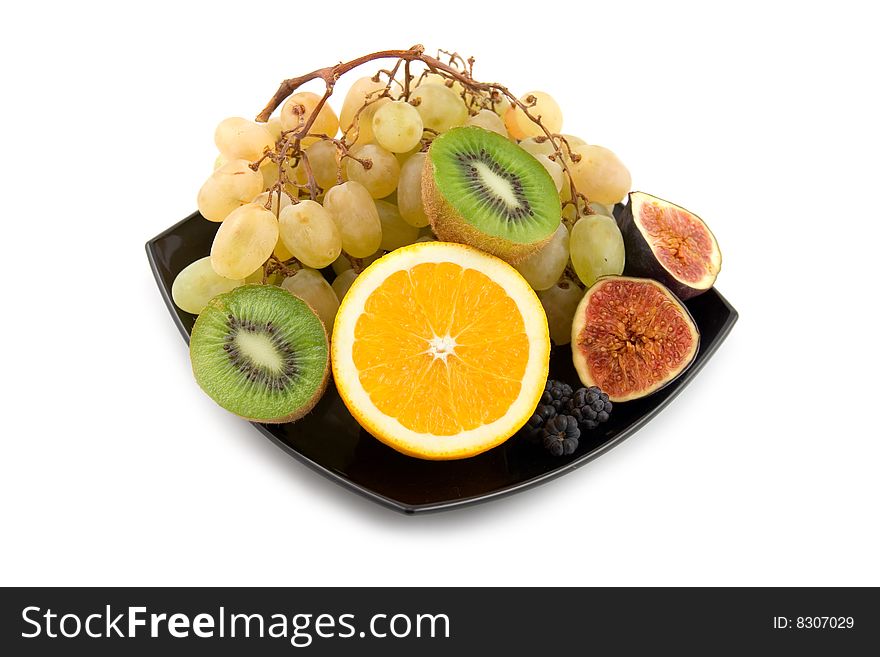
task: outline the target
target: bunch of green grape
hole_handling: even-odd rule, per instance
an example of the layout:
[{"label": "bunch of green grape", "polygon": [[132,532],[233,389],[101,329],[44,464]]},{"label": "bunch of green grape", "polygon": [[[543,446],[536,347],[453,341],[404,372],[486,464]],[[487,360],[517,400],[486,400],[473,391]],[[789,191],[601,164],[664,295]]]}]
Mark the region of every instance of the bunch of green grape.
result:
[{"label": "bunch of green grape", "polygon": [[[223,120],[215,130],[215,142],[219,152],[213,172],[202,186],[197,197],[199,212],[210,221],[221,222],[208,257],[194,262],[179,274],[172,287],[172,295],[179,308],[197,315],[214,295],[246,283],[264,281],[267,261],[290,264],[267,281],[277,283],[309,302],[330,329],[341,299],[361,269],[385,253],[415,242],[433,239],[421,198],[421,174],[428,142],[443,131],[468,122],[471,115],[461,95],[438,76],[424,76],[415,83],[409,100],[395,99],[391,84],[367,77],[355,81],[344,100],[338,116],[330,104],[324,104],[313,119],[321,97],[304,91],[290,96],[276,115],[263,124],[236,117]],[[265,154],[281,150],[286,137],[311,120],[309,135],[299,141],[303,156],[280,161]],[[318,270],[331,266],[336,276],[331,285]],[[309,185],[309,176],[316,186],[315,195]]]},{"label": "bunch of green grape", "polygon": [[[370,76],[355,80],[337,113],[314,92],[293,93],[266,124],[235,117],[223,120],[213,135],[219,152],[214,170],[198,192],[198,209],[205,219],[220,223],[209,256],[187,266],[172,284],[172,299],[183,310],[197,315],[213,296],[249,282],[279,284],[310,303],[330,331],[341,300],[362,268],[385,253],[412,243],[434,239],[422,200],[421,175],[430,141],[436,136],[459,125],[478,126],[510,138],[541,162],[554,181],[563,206],[562,224],[548,243],[516,267],[539,294],[547,314],[552,338],[558,344],[568,343],[573,312],[584,290],[601,275],[619,273],[623,270],[623,243],[610,209],[630,190],[629,172],[612,152],[571,135],[560,135],[563,114],[554,99],[544,92],[531,92],[520,99],[556,139],[547,139],[543,128],[503,97],[493,96],[491,102],[476,103],[460,83],[436,74],[423,74],[406,85]],[[591,202],[588,210],[582,199],[572,200],[572,185]],[[330,266],[335,276],[331,285],[319,270]],[[307,137],[297,131],[305,125],[310,125]],[[300,137],[291,150],[291,134]]]},{"label": "bunch of green grape", "polygon": [[[535,157],[546,169],[556,185],[563,208],[562,223],[546,245],[514,266],[537,292],[547,315],[551,338],[557,344],[569,344],[573,315],[585,289],[602,276],[623,273],[625,258],[623,238],[613,215],[614,205],[624,200],[631,187],[630,172],[612,151],[601,146],[589,144],[575,135],[560,134],[562,127],[562,111],[552,97],[536,90],[521,97],[533,116],[539,116],[544,127],[556,136],[552,142],[540,126],[529,119],[521,109],[513,107],[505,114],[505,126],[521,147]],[[572,182],[579,197],[572,199]]]}]

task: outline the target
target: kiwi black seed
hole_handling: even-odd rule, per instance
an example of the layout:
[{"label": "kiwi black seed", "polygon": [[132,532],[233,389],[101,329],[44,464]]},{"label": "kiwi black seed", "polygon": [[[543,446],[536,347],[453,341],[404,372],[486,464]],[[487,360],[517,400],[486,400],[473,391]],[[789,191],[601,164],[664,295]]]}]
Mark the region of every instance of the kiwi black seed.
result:
[{"label": "kiwi black seed", "polygon": [[312,409],[326,389],[329,375],[329,347],[327,334],[321,321],[307,303],[282,288],[268,285],[246,285],[215,297],[198,316],[191,334],[190,353],[195,378],[204,391],[222,407],[249,420],[266,423],[290,422],[300,418]]},{"label": "kiwi black seed", "polygon": [[559,226],[561,215],[560,200],[553,181],[546,169],[532,155],[502,136],[477,126],[455,128],[437,137],[429,148],[422,179],[422,192],[426,213],[437,236],[442,240],[467,243],[511,262],[517,262],[547,242]]}]

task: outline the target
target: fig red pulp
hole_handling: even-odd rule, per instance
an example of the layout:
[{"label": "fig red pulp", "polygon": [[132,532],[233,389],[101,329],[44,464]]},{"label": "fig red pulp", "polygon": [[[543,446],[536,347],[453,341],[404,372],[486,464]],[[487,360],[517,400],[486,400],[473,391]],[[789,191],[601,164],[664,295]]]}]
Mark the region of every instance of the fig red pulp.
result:
[{"label": "fig red pulp", "polygon": [[613,399],[627,399],[640,391],[651,392],[676,369],[689,362],[695,350],[695,336],[688,317],[684,316],[680,305],[657,285],[643,281],[618,279],[600,282],[592,293],[584,313],[585,324],[577,337],[577,345],[586,356],[587,366],[597,379],[596,383]]},{"label": "fig red pulp", "polygon": [[651,239],[658,257],[670,272],[683,281],[697,284],[711,268],[710,257],[713,245],[702,224],[693,218],[689,212],[670,206],[662,206],[656,203],[646,203],[641,209],[641,222]]}]

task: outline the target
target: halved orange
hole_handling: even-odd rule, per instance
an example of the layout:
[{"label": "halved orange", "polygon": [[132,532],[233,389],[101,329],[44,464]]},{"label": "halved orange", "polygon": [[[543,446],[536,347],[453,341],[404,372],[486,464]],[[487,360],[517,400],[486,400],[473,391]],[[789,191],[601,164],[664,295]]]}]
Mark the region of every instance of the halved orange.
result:
[{"label": "halved orange", "polygon": [[536,294],[516,270],[501,260],[465,245],[428,241],[403,247],[377,260],[358,276],[341,304],[335,320],[331,346],[332,367],[337,389],[350,412],[368,432],[400,452],[425,459],[457,459],[476,455],[505,441],[527,421],[541,397],[548,372],[550,346],[546,316]]}]

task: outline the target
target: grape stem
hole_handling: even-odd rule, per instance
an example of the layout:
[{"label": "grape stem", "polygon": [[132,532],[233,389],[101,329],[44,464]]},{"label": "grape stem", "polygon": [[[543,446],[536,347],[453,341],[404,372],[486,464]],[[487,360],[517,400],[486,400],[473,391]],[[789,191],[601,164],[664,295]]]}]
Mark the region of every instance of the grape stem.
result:
[{"label": "grape stem", "polygon": [[[426,54],[424,46],[419,44],[405,50],[383,50],[363,55],[349,61],[317,69],[303,75],[284,80],[261,112],[257,115],[256,120],[265,123],[276,109],[292,94],[304,84],[313,80],[321,79],[325,86],[324,94],[306,120],[293,133],[293,151],[297,156],[300,152],[300,142],[309,132],[321,109],[332,94],[337,81],[345,74],[369,62],[385,59],[397,59],[395,65],[389,70],[381,70],[372,78],[378,81],[380,72],[388,75],[389,81],[382,93],[366,101],[354,116],[354,142],[357,138],[357,118],[364,108],[382,98],[391,96],[390,89],[402,64],[404,68],[403,98],[408,100],[411,90],[411,77],[410,64],[415,61],[423,63],[429,71],[454,82],[460,83],[464,89],[461,95],[471,94],[470,111],[474,109],[474,101],[480,107],[493,107],[498,101],[498,93],[505,98],[541,129],[545,138],[551,142],[558,162],[568,176],[571,198],[562,205],[574,205],[575,220],[583,214],[593,214],[588,198],[577,190],[568,163],[580,161],[580,155],[573,152],[565,139],[551,132],[531,110],[536,106],[537,99],[530,95],[523,101],[514,96],[505,85],[495,82],[478,82],[473,77],[474,58],[464,59],[461,55],[439,50],[437,58]],[[312,175],[307,171],[310,192],[315,199],[317,187]],[[440,60],[441,54],[448,57],[449,63]],[[347,141],[348,133],[346,129],[342,142]],[[283,158],[280,159],[279,172],[283,167]],[[286,145],[291,142],[289,136],[285,141]],[[566,158],[563,148],[569,153]]]},{"label": "grape stem", "polygon": [[356,258],[347,253],[343,251],[343,254],[347,260],[348,260],[356,274],[360,274],[364,268],[363,258]]},{"label": "grape stem", "polygon": [[318,196],[317,192],[318,186],[315,180],[313,171],[311,167],[307,153],[304,150],[301,154],[301,161],[309,183],[309,189],[311,200],[316,201]]},{"label": "grape stem", "polygon": [[264,271],[263,282],[265,285],[268,276],[275,272],[280,272],[287,278],[294,276],[297,272],[303,268],[302,264],[294,258],[282,263],[273,253],[264,265]]}]

